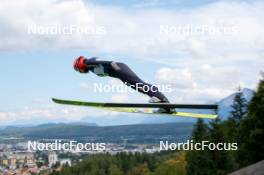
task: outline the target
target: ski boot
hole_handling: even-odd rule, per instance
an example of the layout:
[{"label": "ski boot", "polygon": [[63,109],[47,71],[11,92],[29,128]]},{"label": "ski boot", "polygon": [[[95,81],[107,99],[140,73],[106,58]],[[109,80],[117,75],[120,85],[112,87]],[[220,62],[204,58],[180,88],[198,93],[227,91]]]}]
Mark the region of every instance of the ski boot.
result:
[{"label": "ski boot", "polygon": [[[160,113],[169,113],[170,114],[176,112],[174,108],[160,108],[155,112]],[[170,103],[167,101],[163,101],[154,96],[149,100],[149,103]]]}]

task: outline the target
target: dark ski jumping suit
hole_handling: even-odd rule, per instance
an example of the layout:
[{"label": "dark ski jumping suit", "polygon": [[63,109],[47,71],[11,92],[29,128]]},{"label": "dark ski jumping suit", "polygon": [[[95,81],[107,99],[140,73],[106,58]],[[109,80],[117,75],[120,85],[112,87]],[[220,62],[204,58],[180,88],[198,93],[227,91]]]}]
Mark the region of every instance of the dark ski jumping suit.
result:
[{"label": "dark ski jumping suit", "polygon": [[134,89],[149,96],[151,98],[156,97],[159,101],[157,102],[168,103],[169,103],[168,99],[160,92],[159,91],[157,87],[147,83],[140,79],[126,64],[112,61],[103,61],[99,60],[95,57],[88,59],[82,56],[81,56],[75,60],[74,66],[75,70],[84,73],[91,71],[97,75],[100,76],[108,76],[120,79],[122,82]]}]

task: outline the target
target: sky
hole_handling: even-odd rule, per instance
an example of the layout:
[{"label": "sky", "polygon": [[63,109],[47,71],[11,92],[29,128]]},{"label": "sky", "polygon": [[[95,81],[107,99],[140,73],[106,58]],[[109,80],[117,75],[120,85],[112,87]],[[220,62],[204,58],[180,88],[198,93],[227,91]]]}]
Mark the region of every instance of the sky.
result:
[{"label": "sky", "polygon": [[[263,30],[264,2],[260,1],[215,1],[211,0],[193,1],[173,0],[169,1],[153,0],[144,1],[134,0],[122,1],[90,0],[23,0],[16,2],[1,0],[0,5],[0,75],[1,79],[0,94],[0,125],[35,124],[49,122],[70,122],[106,120],[110,124],[116,124],[115,121],[124,120],[120,114],[81,107],[61,106],[51,102],[52,97],[67,99],[76,99],[86,101],[147,102],[149,98],[141,94],[128,92],[127,93],[111,92],[100,93],[94,92],[93,84],[116,85],[121,82],[108,77],[98,77],[92,74],[79,74],[72,69],[73,60],[82,54],[88,58],[96,56],[102,59],[124,62],[145,81],[154,84],[170,85],[174,91],[165,94],[173,103],[213,103],[235,92],[238,86],[255,89],[260,78],[259,72],[263,70],[264,64],[263,54],[264,38]],[[127,122],[138,123],[143,120],[143,116],[137,115],[126,118]]]}]

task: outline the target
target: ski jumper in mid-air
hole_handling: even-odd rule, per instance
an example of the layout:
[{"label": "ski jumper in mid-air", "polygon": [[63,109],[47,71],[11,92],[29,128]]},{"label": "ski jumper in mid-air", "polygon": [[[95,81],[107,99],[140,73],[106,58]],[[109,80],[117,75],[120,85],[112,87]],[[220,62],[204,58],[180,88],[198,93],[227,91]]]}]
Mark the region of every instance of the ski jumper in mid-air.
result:
[{"label": "ski jumper in mid-air", "polygon": [[[90,58],[88,59],[82,56],[80,56],[75,60],[74,64],[74,68],[75,70],[80,72],[81,73],[87,73],[90,71],[99,76],[109,76],[111,77],[120,79],[123,83],[136,90],[140,92],[149,96],[150,98],[149,102],[152,103],[169,103],[169,100],[160,92],[156,86],[147,83],[140,79],[126,64],[118,62],[111,61],[107,61],[99,60],[95,57]],[[159,109],[159,112],[165,112],[169,113],[175,111],[172,109],[164,108],[161,109]],[[149,90],[144,90],[144,88]]]}]

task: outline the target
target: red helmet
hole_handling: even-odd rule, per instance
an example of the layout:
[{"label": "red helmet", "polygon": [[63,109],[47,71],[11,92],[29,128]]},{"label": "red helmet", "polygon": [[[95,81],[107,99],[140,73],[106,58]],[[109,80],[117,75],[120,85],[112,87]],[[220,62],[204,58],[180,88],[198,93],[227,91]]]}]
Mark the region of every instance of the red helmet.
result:
[{"label": "red helmet", "polygon": [[84,61],[85,61],[85,57],[83,56],[79,56],[74,62],[74,68],[75,70],[81,72],[79,73],[83,73],[87,72],[87,66]]}]

